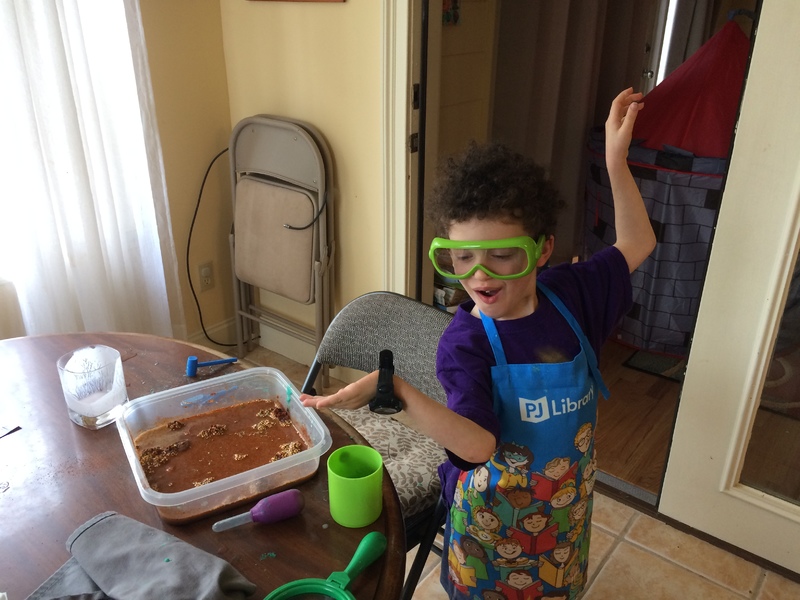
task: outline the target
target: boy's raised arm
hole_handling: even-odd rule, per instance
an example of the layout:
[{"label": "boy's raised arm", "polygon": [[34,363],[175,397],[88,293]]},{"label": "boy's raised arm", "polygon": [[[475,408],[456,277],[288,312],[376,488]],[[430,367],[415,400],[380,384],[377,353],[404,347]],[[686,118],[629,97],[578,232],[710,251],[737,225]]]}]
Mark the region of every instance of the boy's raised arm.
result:
[{"label": "boy's raised arm", "polygon": [[628,149],[632,138],[632,131],[639,110],[643,108],[641,93],[633,93],[632,87],[622,92],[614,99],[605,125],[606,141],[606,161],[614,202],[616,238],[615,246],[621,251],[628,264],[631,273],[650,255],[656,244],[656,239],[640,193],[627,164]]}]

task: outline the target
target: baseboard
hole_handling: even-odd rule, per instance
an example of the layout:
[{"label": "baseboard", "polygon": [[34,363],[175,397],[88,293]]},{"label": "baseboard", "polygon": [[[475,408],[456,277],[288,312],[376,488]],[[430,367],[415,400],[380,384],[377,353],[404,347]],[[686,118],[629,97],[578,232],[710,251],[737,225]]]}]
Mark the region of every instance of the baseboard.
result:
[{"label": "baseboard", "polygon": [[311,365],[316,354],[316,350],[315,346],[273,328],[267,325],[260,324],[260,334],[259,345],[294,361],[304,365]]},{"label": "baseboard", "polygon": [[[255,342],[260,346],[300,364],[307,366],[312,364],[316,354],[316,348],[312,345],[266,325],[260,324],[259,332],[260,336]],[[235,322],[232,318],[205,329],[211,337],[220,342],[232,343],[236,340]],[[232,356],[236,356],[236,347],[215,344],[208,340],[202,330],[190,335],[187,341],[210,348]],[[354,382],[364,376],[363,372],[341,367],[338,367],[330,370],[330,376],[346,383]]]},{"label": "baseboard", "polygon": [[201,329],[189,335],[187,341],[196,344],[208,347],[224,353],[234,355],[236,351],[236,329],[235,320],[231,318],[204,329],[209,336],[218,343],[212,342]]},{"label": "baseboard", "polygon": [[597,470],[596,477],[597,482],[606,486],[622,494],[637,500],[647,506],[652,507],[656,507],[658,502],[658,495],[633,485],[625,481],[607,473]]}]

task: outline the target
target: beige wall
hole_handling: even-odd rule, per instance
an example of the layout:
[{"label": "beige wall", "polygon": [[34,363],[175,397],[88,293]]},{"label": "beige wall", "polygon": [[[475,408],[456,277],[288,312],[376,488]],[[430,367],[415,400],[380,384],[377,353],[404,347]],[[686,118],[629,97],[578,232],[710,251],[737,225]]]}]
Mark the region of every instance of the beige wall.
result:
[{"label": "beige wall", "polygon": [[[381,3],[374,0],[349,0],[345,3],[259,2],[244,0],[222,0],[220,4],[230,107],[230,126],[248,116],[264,113],[300,119],[314,125],[326,139],[333,155],[335,186],[335,271],[333,280],[335,309],[362,293],[382,288],[384,277],[384,247],[383,230],[382,88]],[[262,302],[277,311],[309,324],[314,322],[313,308],[262,294]],[[265,334],[261,345],[293,354],[280,340],[276,349]]]},{"label": "beige wall", "polygon": [[16,291],[13,283],[0,277],[0,340],[5,339],[23,336],[26,334],[19,303]]},{"label": "beige wall", "polygon": [[[212,158],[227,146],[230,129],[230,116],[223,50],[219,0],[140,0],[141,9],[163,156],[168,196],[189,338],[199,340],[202,336],[197,309],[189,289],[185,265],[188,234],[203,176]],[[193,232],[190,261],[193,282],[198,295],[206,327],[209,331],[233,318],[233,306],[228,244],[231,216],[227,155],[217,161],[209,176]],[[216,284],[213,289],[200,293],[196,266],[207,261],[214,262]],[[224,341],[232,341],[232,336],[224,329],[211,336]]]},{"label": "beige wall", "polygon": [[[247,0],[141,0],[162,148],[190,340],[201,340],[200,324],[185,274],[186,240],[203,174],[214,155],[227,146],[231,128],[244,117],[265,113],[305,120],[319,129],[327,140],[333,154],[336,195],[336,269],[334,283],[336,308],[362,293],[383,287],[382,140],[381,4],[372,0],[349,0],[345,3],[255,2]],[[217,162],[208,180],[193,233],[190,262],[194,279],[197,264],[213,259],[216,270],[216,289],[199,294],[205,325],[216,339],[231,340],[233,311],[228,241],[231,220],[227,156]],[[313,324],[314,308],[268,297],[264,302],[274,309]]]},{"label": "beige wall", "polygon": [[[255,2],[246,0],[140,0],[155,100],[189,338],[203,343],[204,339],[186,275],[186,241],[202,178],[211,159],[227,145],[231,129],[241,118],[264,113],[290,117],[309,122],[321,131],[330,146],[334,163],[336,240],[334,291],[335,309],[364,292],[382,289],[384,280],[382,114],[382,4],[373,0],[349,0],[344,3]],[[228,241],[231,219],[227,155],[216,162],[208,179],[192,237],[190,266],[197,291],[197,265],[213,260],[217,287],[198,295],[206,328],[219,341],[233,340],[233,306]],[[261,300],[272,309],[310,325],[314,322],[314,308],[264,294]],[[278,336],[277,349],[293,357],[309,360],[307,347],[299,355],[284,345],[296,343]],[[275,347],[265,335],[261,345]]]}]

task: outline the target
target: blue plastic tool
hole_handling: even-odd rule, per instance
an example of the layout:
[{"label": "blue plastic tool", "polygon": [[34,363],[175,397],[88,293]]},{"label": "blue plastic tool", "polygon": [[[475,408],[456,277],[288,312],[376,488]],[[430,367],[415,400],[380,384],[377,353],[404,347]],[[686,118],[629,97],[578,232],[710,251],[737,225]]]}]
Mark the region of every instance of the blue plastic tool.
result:
[{"label": "blue plastic tool", "polygon": [[186,376],[193,377],[197,375],[197,370],[199,367],[203,367],[224,364],[237,362],[237,358],[231,358],[214,360],[202,362],[198,362],[198,358],[195,356],[189,356],[187,360],[186,371]]}]

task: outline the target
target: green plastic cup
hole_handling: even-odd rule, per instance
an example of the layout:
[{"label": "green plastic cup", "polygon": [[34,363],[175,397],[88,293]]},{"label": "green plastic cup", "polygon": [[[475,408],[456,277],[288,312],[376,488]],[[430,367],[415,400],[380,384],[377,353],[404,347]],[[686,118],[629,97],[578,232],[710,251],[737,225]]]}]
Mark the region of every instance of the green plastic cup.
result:
[{"label": "green plastic cup", "polygon": [[382,488],[383,464],[381,454],[370,446],[358,445],[348,445],[335,450],[330,456],[327,463],[329,492],[330,514],[337,524],[350,528],[360,528],[370,525],[380,516],[382,509]]}]

